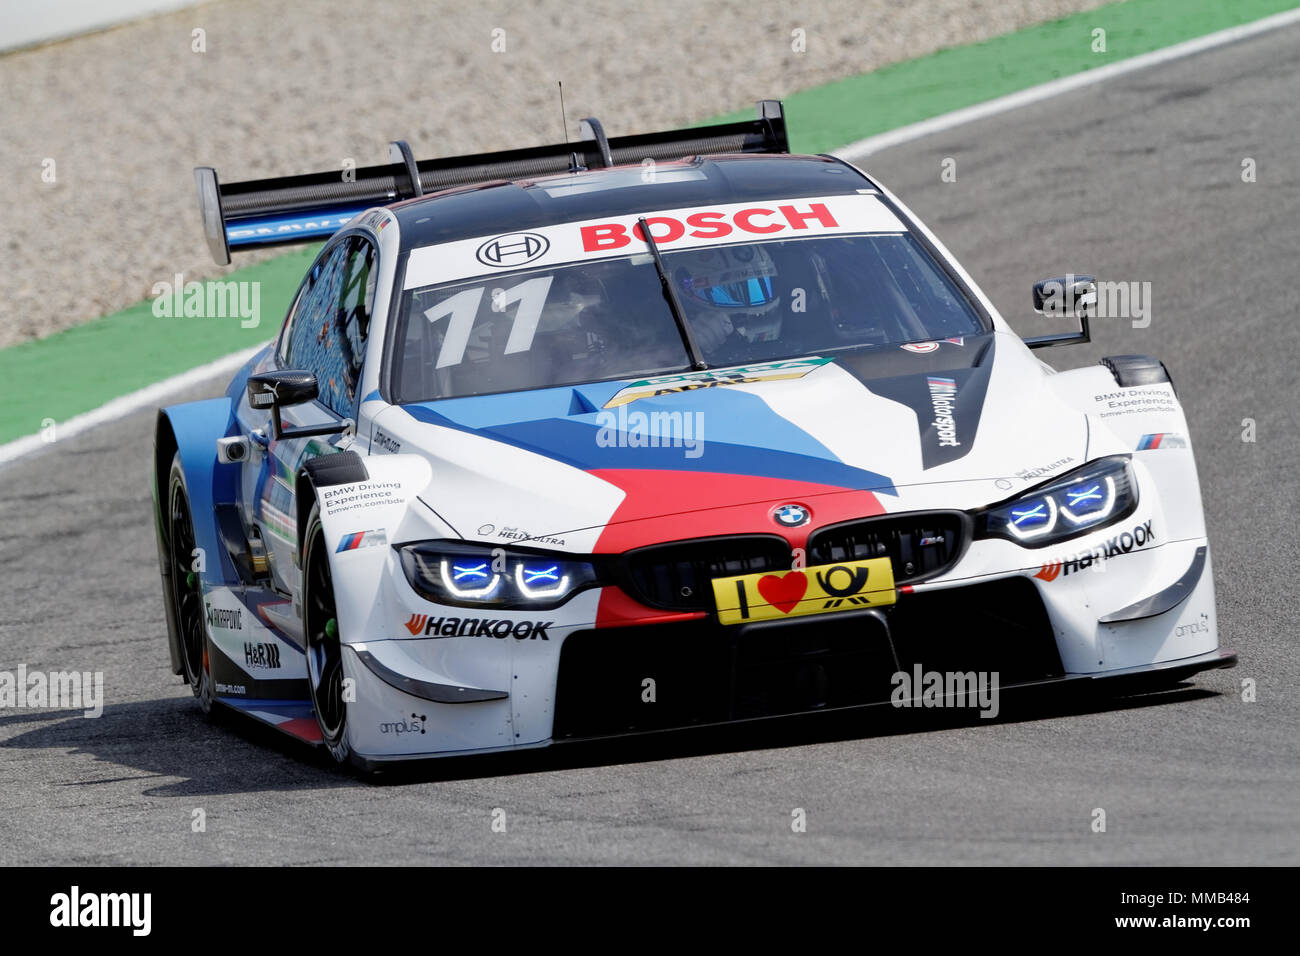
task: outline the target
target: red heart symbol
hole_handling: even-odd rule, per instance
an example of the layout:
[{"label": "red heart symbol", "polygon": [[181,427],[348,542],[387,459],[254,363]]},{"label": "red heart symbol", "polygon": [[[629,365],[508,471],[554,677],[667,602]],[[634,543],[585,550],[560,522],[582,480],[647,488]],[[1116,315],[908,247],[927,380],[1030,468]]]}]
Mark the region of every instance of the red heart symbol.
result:
[{"label": "red heart symbol", "polygon": [[805,573],[801,571],[790,571],[781,576],[773,574],[762,577],[758,582],[758,589],[764,600],[784,613],[789,614],[804,596],[807,590],[808,584]]}]

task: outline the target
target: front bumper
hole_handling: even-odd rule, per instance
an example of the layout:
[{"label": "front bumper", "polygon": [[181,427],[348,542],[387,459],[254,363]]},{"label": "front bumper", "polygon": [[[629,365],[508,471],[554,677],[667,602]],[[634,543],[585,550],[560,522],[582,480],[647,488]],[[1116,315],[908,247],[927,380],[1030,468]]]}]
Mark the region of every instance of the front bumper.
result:
[{"label": "front bumper", "polygon": [[[1070,674],[1023,682],[1002,689],[1014,692],[1039,690],[1065,692],[1099,690],[1113,694],[1144,691],[1178,683],[1206,670],[1236,667],[1238,654],[1229,648],[1217,650],[1180,660],[1167,661],[1102,673]],[[355,754],[353,763],[367,773],[405,762],[463,755],[500,753],[523,749],[536,749],[554,745],[657,732],[670,728],[629,727],[623,730],[583,736],[571,734],[522,745],[510,745],[434,753],[371,755]],[[743,717],[685,725],[701,728],[712,726],[742,724],[794,714]],[[895,706],[891,701],[876,701],[844,706],[818,709],[812,712],[825,713]]]},{"label": "front bumper", "polygon": [[[371,642],[392,669],[424,681],[436,674],[455,679],[455,697],[474,689],[481,696],[453,703],[441,694],[419,697],[401,691],[402,682],[368,667],[356,652],[344,656],[359,693],[348,720],[359,732],[352,745],[364,766],[422,757],[511,750],[562,742],[892,703],[895,675],[914,671],[995,675],[999,690],[1105,687],[1111,689],[1177,682],[1202,670],[1235,666],[1236,654],[1219,648],[1210,557],[1203,538],[1137,551],[1085,573],[1061,573],[1049,580],[1036,569],[916,587],[891,606],[725,628],[712,615],[625,626],[556,623],[544,639],[461,637]],[[567,607],[569,621],[595,621],[599,592],[588,592]]]}]

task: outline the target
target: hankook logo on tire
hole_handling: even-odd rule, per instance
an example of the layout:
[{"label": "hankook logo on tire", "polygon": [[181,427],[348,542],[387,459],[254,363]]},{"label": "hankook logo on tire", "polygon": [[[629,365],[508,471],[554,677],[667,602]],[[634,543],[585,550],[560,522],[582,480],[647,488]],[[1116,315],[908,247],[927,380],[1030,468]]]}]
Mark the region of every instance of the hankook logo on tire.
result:
[{"label": "hankook logo on tire", "polygon": [[478,248],[476,256],[479,261],[486,265],[494,267],[516,267],[532,261],[544,255],[549,248],[549,240],[543,236],[535,233],[514,233],[489,239]]}]

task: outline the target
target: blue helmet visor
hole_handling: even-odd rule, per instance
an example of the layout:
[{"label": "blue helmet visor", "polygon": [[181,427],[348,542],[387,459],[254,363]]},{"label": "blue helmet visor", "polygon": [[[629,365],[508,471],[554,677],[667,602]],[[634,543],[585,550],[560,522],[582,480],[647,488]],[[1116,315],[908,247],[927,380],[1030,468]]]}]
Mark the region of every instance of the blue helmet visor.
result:
[{"label": "blue helmet visor", "polygon": [[749,278],[745,281],[705,286],[699,286],[689,277],[682,279],[682,285],[690,294],[713,306],[723,308],[735,308],[765,306],[774,301],[774,288],[771,278],[767,276]]}]

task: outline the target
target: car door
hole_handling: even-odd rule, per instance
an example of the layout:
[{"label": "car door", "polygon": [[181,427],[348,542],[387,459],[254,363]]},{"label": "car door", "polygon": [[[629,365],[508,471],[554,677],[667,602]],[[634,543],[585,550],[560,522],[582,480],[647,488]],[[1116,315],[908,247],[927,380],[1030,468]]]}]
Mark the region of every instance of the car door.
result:
[{"label": "car door", "polygon": [[245,399],[240,408],[253,428],[262,428],[268,439],[259,463],[249,462],[251,481],[246,485],[252,518],[262,535],[274,588],[290,596],[298,589],[296,476],[307,459],[336,452],[351,442],[355,429],[344,429],[345,422],[356,422],[360,383],[374,298],[377,252],[366,237],[354,233],[334,239],[312,266],[284,328],[271,367],[309,370],[317,376],[318,394],[316,401],[280,409],[283,429],[337,425],[338,433],[295,439],[270,440],[269,412],[249,408]]}]

